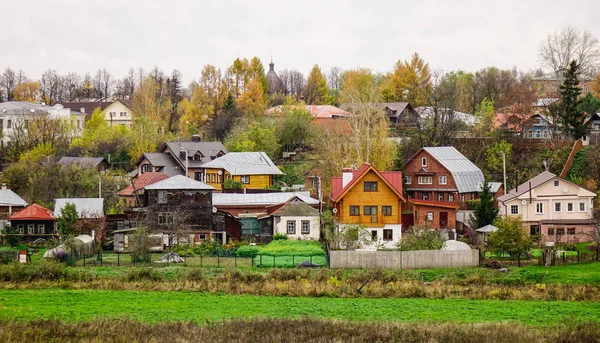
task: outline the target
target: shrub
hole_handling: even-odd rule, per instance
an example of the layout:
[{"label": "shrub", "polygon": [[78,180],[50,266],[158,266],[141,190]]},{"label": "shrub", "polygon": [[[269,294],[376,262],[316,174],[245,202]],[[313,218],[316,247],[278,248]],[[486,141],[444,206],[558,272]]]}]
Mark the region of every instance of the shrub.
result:
[{"label": "shrub", "polygon": [[125,275],[126,281],[140,281],[144,280],[153,281],[161,281],[164,276],[151,268],[141,268],[135,268]]},{"label": "shrub", "polygon": [[252,246],[247,245],[243,246],[242,246],[237,249],[236,254],[239,257],[253,257],[259,254],[260,250],[260,248],[256,246]]},{"label": "shrub", "polygon": [[223,183],[225,189],[242,189],[243,187],[243,185],[240,181],[236,181],[232,179],[228,179],[224,181],[224,185]]},{"label": "shrub", "polygon": [[276,240],[288,240],[288,236],[286,234],[282,233],[276,233],[273,237],[274,242]]}]

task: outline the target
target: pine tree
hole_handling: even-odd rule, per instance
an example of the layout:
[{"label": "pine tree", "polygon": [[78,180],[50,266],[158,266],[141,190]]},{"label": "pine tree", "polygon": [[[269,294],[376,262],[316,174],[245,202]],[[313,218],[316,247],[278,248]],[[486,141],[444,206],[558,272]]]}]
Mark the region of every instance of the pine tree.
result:
[{"label": "pine tree", "polygon": [[475,206],[474,213],[471,219],[472,223],[476,228],[480,228],[493,223],[497,216],[499,211],[494,206],[494,197],[490,189],[490,184],[485,180],[483,186],[480,196],[479,200]]},{"label": "pine tree", "polygon": [[577,140],[586,135],[585,116],[578,106],[578,100],[581,90],[579,87],[579,65],[574,59],[565,72],[563,84],[559,86],[560,100],[557,106],[550,110],[558,120],[562,130],[568,135]]}]

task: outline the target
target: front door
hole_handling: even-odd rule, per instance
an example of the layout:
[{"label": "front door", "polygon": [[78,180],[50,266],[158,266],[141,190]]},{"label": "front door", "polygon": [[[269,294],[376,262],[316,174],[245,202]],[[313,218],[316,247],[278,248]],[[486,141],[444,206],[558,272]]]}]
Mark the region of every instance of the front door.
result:
[{"label": "front door", "polygon": [[440,212],[439,217],[439,224],[440,228],[444,228],[448,226],[448,212]]},{"label": "front door", "polygon": [[530,228],[530,235],[532,236],[536,235],[540,233],[540,226],[538,225],[531,225]]}]

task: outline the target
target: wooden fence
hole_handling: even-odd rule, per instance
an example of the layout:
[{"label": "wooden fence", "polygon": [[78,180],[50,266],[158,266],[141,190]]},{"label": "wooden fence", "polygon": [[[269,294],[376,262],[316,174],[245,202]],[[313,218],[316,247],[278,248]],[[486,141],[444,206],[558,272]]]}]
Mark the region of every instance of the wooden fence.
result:
[{"label": "wooden fence", "polygon": [[330,268],[387,269],[405,269],[428,268],[449,268],[474,267],[479,265],[479,250],[462,250],[456,251],[434,250],[421,250],[419,251],[330,251]]}]

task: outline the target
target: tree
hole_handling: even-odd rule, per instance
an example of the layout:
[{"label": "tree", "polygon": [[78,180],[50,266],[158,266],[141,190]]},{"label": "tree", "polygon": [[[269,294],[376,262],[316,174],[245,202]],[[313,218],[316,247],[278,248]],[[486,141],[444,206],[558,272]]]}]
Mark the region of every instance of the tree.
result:
[{"label": "tree", "polygon": [[499,210],[494,207],[495,200],[494,199],[494,194],[490,190],[490,186],[488,182],[484,180],[482,191],[478,200],[475,206],[473,215],[471,217],[471,223],[472,227],[476,228],[480,228],[493,223],[496,219],[498,215]]},{"label": "tree", "polygon": [[288,106],[284,105],[282,108],[282,117],[280,117],[280,125],[278,141],[281,147],[286,151],[293,151],[297,148],[303,149],[311,146],[314,138],[314,128],[312,125],[313,118],[311,113],[303,107],[295,106]]},{"label": "tree", "polygon": [[179,126],[180,130],[180,134],[184,137],[199,133],[200,128],[211,119],[215,112],[214,103],[206,92],[205,87],[196,87],[190,100],[184,99],[180,102],[178,110],[182,113],[180,120]]},{"label": "tree", "polygon": [[577,103],[578,110],[588,116],[595,114],[600,112],[600,98],[596,97],[589,93],[588,92],[585,96],[578,99],[578,105]]},{"label": "tree", "polygon": [[140,85],[133,95],[132,106],[133,113],[135,118],[140,117],[147,117],[151,119],[159,129],[163,131],[168,128],[168,121],[171,116],[172,106],[164,79],[164,76],[160,70],[154,69],[148,76],[144,77]]},{"label": "tree", "polygon": [[494,128],[495,120],[494,102],[484,98],[482,102],[477,105],[474,115],[475,115],[475,129],[478,134],[482,136],[490,135]]},{"label": "tree", "polygon": [[254,79],[248,83],[245,90],[237,100],[236,102],[236,106],[244,115],[251,116],[258,116],[262,114],[265,109],[265,101],[263,89],[262,84],[259,80]]},{"label": "tree", "polygon": [[431,87],[431,73],[428,65],[417,53],[413,53],[410,61],[398,61],[390,78],[394,89],[394,101],[403,101],[411,103],[414,107],[423,106],[427,103],[425,97]]},{"label": "tree", "polygon": [[168,97],[173,107],[169,116],[168,123],[167,127],[169,132],[172,132],[174,123],[177,121],[177,115],[178,113],[176,109],[177,104],[183,99],[181,84],[181,73],[176,69],[172,72],[171,76],[166,79],[166,88],[168,93]]},{"label": "tree", "polygon": [[498,229],[497,231],[490,234],[488,241],[491,252],[501,255],[507,254],[513,258],[518,258],[520,267],[520,256],[527,253],[531,247],[532,240],[530,234],[523,229],[521,217],[508,217],[497,219],[494,224]]},{"label": "tree", "polygon": [[63,241],[72,236],[76,233],[75,229],[79,216],[76,209],[75,204],[67,202],[60,212],[60,215],[57,219],[57,227],[60,237]]},{"label": "tree", "polygon": [[38,82],[26,82],[18,85],[14,88],[13,93],[13,100],[17,101],[21,101],[34,102],[38,101],[40,97],[40,88]]},{"label": "tree", "polygon": [[276,159],[280,153],[280,146],[278,142],[277,126],[272,118],[259,118],[255,120],[242,120],[232,128],[224,143],[229,152],[263,151],[272,159]]},{"label": "tree", "polygon": [[263,94],[268,94],[268,82],[265,74],[264,67],[262,63],[258,57],[253,57],[250,62],[249,70],[248,72],[250,79],[253,79],[259,81],[262,87]]},{"label": "tree", "polygon": [[503,176],[503,170],[504,166],[503,153],[505,157],[507,174],[512,174],[510,173],[514,170],[514,166],[512,162],[512,157],[513,145],[509,143],[504,140],[500,140],[493,145],[489,147],[485,150],[484,164],[483,168],[487,177],[496,177]]},{"label": "tree", "polygon": [[558,104],[552,104],[549,110],[554,117],[558,120],[559,125],[564,132],[575,140],[579,139],[585,135],[587,130],[585,124],[586,119],[584,115],[578,107],[578,98],[581,93],[579,86],[579,66],[577,62],[573,60],[564,74],[565,77],[563,83],[559,87],[560,98]]},{"label": "tree", "polygon": [[568,69],[570,64],[573,60],[577,61],[583,74],[586,75],[593,75],[600,61],[600,44],[597,38],[588,30],[582,32],[577,28],[572,26],[568,26],[558,31],[549,33],[545,39],[540,43],[539,50],[539,60],[542,66],[548,67],[555,72],[562,72]]},{"label": "tree", "polygon": [[10,68],[6,68],[4,72],[0,77],[0,101],[4,101],[1,95],[3,90],[5,97],[6,102],[13,100],[13,90],[18,86],[16,73]]},{"label": "tree", "polygon": [[438,250],[442,248],[443,242],[439,231],[430,229],[428,225],[425,223],[419,225],[415,225],[405,232],[402,236],[402,240],[397,245],[398,250],[404,251],[419,250]]},{"label": "tree", "polygon": [[593,81],[591,86],[593,95],[600,98],[600,72],[598,72],[595,77],[594,81]]},{"label": "tree", "polygon": [[303,93],[305,100],[307,104],[323,105],[332,103],[330,97],[329,99],[328,93],[327,82],[320,69],[318,65],[314,65],[309,75],[304,88]]},{"label": "tree", "polygon": [[42,97],[46,104],[51,105],[55,103],[60,99],[61,85],[61,79],[56,70],[47,69],[43,74],[39,82]]}]

